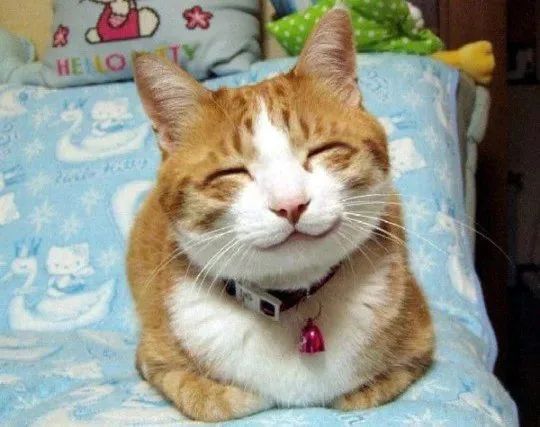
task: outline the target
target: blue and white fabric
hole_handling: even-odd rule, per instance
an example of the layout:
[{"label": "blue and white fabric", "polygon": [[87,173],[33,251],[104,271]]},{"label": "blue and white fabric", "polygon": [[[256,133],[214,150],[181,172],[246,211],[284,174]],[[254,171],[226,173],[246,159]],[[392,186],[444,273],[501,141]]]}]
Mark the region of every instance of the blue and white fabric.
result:
[{"label": "blue and white fabric", "polygon": [[[124,274],[125,243],[133,217],[154,180],[159,157],[149,124],[145,119],[132,82],[57,90],[23,86],[0,86],[0,420],[8,425],[180,425],[181,416],[138,378],[134,365],[137,325]],[[435,322],[437,345],[434,367],[396,401],[378,408],[348,414],[322,408],[274,410],[223,425],[254,426],[282,425],[299,426],[407,425],[470,426],[517,426],[515,404],[491,372],[498,352],[474,269],[464,210],[462,176],[456,132],[456,95],[458,73],[427,58],[385,54],[359,55],[359,79],[367,107],[381,119],[389,134],[394,180],[403,196],[413,267],[427,296]],[[258,63],[247,72],[207,82],[209,88],[250,84],[291,67],[292,59]]]}]

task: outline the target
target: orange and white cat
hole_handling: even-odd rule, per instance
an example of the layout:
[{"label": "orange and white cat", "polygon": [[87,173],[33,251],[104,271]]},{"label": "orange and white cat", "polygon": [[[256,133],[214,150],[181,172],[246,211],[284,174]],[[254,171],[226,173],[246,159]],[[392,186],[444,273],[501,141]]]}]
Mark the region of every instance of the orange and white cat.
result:
[{"label": "orange and white cat", "polygon": [[[228,420],[273,407],[322,405],[348,411],[382,404],[397,397],[428,368],[432,360],[433,332],[427,304],[409,268],[399,200],[390,180],[388,149],[385,133],[377,120],[363,108],[356,80],[355,56],[349,12],[337,7],[326,14],[310,37],[296,67],[288,73],[249,87],[209,91],[175,65],[149,54],[135,58],[135,78],[143,105],[157,132],[163,156],[157,183],[138,215],[132,231],[128,256],[128,276],[142,328],[136,363],[142,376],[191,419],[210,421]],[[295,299],[294,307],[271,317],[253,307],[253,298],[294,295],[312,289],[311,297]],[[301,331],[312,317],[324,339],[324,350],[311,354],[299,351]],[[227,293],[230,282],[237,284],[246,293],[243,302]]]}]

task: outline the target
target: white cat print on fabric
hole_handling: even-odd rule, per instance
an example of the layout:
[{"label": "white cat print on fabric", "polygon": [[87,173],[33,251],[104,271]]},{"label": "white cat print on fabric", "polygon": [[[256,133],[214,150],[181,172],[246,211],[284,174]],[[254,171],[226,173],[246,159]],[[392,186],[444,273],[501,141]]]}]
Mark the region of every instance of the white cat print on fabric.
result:
[{"label": "white cat print on fabric", "polygon": [[92,133],[97,136],[102,136],[109,132],[113,132],[123,129],[126,122],[132,118],[132,116],[129,112],[129,106],[127,97],[111,101],[99,101],[94,104],[91,114],[93,120],[92,129]]},{"label": "white cat print on fabric", "polygon": [[47,270],[50,276],[47,293],[50,295],[56,295],[60,292],[70,292],[75,288],[80,288],[85,285],[84,278],[94,274],[94,270],[89,264],[89,248],[88,244],[79,244],[66,247],[59,247],[53,246],[49,251],[47,261]]},{"label": "white cat print on fabric", "polygon": [[42,288],[34,285],[38,275],[38,261],[37,256],[41,241],[33,239],[28,243],[23,243],[16,246],[16,256],[12,262],[9,271],[1,281],[16,280],[17,276],[24,278],[24,282],[10,302],[8,308],[8,320],[10,328],[16,330],[55,331],[62,331],[74,329],[92,324],[100,320],[109,313],[111,302],[114,296],[115,280],[107,280],[94,289],[88,289],[83,279],[91,275],[95,272],[89,264],[89,249],[86,243],[63,247],[52,247],[48,253],[47,268],[51,275],[47,285],[47,290],[37,304],[30,304],[26,296]]}]

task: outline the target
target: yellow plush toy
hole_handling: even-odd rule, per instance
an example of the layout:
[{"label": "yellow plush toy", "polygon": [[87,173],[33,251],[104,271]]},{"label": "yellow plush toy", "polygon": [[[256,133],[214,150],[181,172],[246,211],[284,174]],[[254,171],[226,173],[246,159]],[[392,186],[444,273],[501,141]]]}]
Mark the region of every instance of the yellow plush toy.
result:
[{"label": "yellow plush toy", "polygon": [[478,83],[486,85],[492,81],[495,64],[495,60],[491,43],[487,41],[479,41],[467,44],[457,50],[445,51],[439,51],[431,55],[433,58],[463,71],[469,75]]}]

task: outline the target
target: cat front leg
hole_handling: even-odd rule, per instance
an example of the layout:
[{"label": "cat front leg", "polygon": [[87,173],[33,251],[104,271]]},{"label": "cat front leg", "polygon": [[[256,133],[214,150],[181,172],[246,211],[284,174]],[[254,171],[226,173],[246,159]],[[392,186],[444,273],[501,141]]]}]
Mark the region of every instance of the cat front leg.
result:
[{"label": "cat front leg", "polygon": [[423,356],[412,360],[410,364],[394,368],[384,373],[377,375],[373,380],[354,391],[338,398],[332,405],[335,409],[346,411],[358,410],[370,408],[385,404],[395,399],[409,387],[415,381],[422,376],[431,363],[432,358],[431,351]]},{"label": "cat front leg", "polygon": [[148,345],[143,338],[139,346],[137,354],[137,368],[141,376],[176,406],[182,414],[194,420],[208,422],[219,422],[247,416],[269,408],[273,406],[270,401],[256,394],[231,384],[225,384],[214,380],[205,375],[180,351],[172,351],[161,346]]}]

